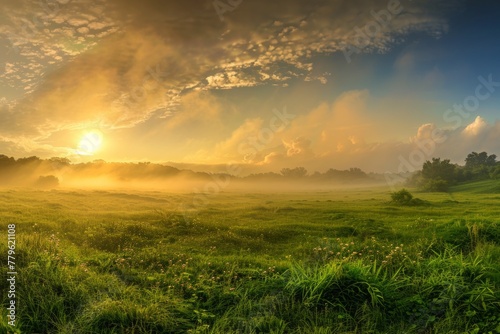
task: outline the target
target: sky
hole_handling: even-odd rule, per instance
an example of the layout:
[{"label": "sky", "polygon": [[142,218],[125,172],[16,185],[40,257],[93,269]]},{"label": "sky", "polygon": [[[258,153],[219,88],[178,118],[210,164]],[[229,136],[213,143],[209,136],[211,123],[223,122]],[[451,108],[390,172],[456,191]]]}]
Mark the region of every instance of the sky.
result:
[{"label": "sky", "polygon": [[167,0],[0,0],[0,154],[11,156],[67,157],[74,162],[98,160],[134,162],[147,161],[223,171],[233,164],[243,165],[249,174],[303,166],[311,172],[358,167],[368,172],[404,172],[421,168],[423,162],[434,157],[447,158],[460,164],[471,151],[500,154],[500,23],[500,5],[493,1],[328,0],[187,0],[183,1]]}]

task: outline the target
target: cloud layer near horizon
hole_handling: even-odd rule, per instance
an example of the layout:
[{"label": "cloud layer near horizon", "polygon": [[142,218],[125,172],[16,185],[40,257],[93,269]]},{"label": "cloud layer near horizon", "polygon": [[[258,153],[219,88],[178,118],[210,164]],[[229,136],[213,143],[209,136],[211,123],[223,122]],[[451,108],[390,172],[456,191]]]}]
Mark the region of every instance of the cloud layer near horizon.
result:
[{"label": "cloud layer near horizon", "polygon": [[[354,47],[365,53],[385,53],[412,34],[423,33],[437,38],[449,31],[447,16],[456,9],[457,1],[328,1],[243,1],[226,13],[217,13],[213,1],[101,0],[27,0],[16,3],[1,0],[4,10],[0,31],[2,46],[7,50],[4,70],[0,75],[6,94],[1,96],[0,127],[0,148],[17,155],[69,155],[74,149],[76,133],[96,128],[112,137],[114,132],[138,129],[152,123],[145,133],[158,136],[158,150],[168,151],[169,135],[178,137],[187,132],[184,156],[175,158],[186,162],[217,163],[233,160],[275,169],[290,164],[307,165],[317,169],[330,165],[341,167],[348,164],[375,170],[389,168],[387,161],[413,148],[410,140],[380,142],[372,140],[384,127],[384,120],[373,116],[369,103],[370,91],[366,89],[345,89],[333,103],[319,101],[314,108],[299,111],[287,127],[260,146],[257,153],[250,158],[241,153],[241,145],[250,137],[258,135],[267,125],[269,110],[262,110],[258,115],[248,115],[237,105],[229,103],[214,92],[265,87],[285,87],[297,82],[336,83],[336,74],[322,71],[317,61],[317,56],[337,54]],[[459,134],[450,134],[450,145],[456,140],[467,140],[470,144],[477,138],[488,140],[484,147],[497,149],[498,125],[487,125],[484,120],[481,124],[472,125]],[[390,17],[370,39],[358,39],[357,31],[377,22],[373,12],[386,11],[396,4],[402,13]],[[120,158],[143,160],[139,150]],[[360,165],[371,154],[374,164]]]}]

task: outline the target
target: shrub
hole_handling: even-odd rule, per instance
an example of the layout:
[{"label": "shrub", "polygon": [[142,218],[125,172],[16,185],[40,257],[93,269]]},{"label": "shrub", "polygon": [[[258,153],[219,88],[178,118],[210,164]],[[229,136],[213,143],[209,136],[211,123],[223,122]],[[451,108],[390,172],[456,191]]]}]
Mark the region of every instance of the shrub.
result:
[{"label": "shrub", "polygon": [[393,192],[391,195],[392,202],[403,205],[407,205],[410,204],[413,198],[413,196],[408,190],[404,189],[401,190],[396,192]]},{"label": "shrub", "polygon": [[499,180],[500,178],[500,166],[497,166],[496,168],[491,171],[490,176],[491,179]]},{"label": "shrub", "polygon": [[406,189],[402,189],[402,190],[395,192],[391,193],[392,204],[393,203],[400,205],[411,206],[429,205],[430,204],[426,201],[422,200],[418,198],[414,198],[412,194],[407,190]]},{"label": "shrub", "polygon": [[46,176],[40,176],[36,182],[35,181],[35,186],[39,188],[44,188],[48,189],[55,188],[59,187],[59,179],[53,175],[50,175]]},{"label": "shrub", "polygon": [[449,182],[441,179],[437,179],[435,180],[429,180],[424,186],[424,190],[432,192],[447,192],[449,187]]}]

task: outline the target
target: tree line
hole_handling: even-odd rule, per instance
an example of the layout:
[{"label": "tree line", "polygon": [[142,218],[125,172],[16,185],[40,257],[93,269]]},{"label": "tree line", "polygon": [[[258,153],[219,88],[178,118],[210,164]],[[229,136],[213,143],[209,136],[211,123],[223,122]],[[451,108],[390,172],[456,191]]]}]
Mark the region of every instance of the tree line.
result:
[{"label": "tree line", "polygon": [[500,180],[500,163],[494,153],[490,155],[486,152],[473,152],[468,154],[465,160],[465,165],[452,164],[449,159],[433,158],[423,164],[422,170],[416,172],[408,181],[408,185],[420,188],[427,191],[447,191],[449,187],[456,184],[465,182],[492,179]]},{"label": "tree line", "polygon": [[56,157],[48,159],[42,159],[35,156],[17,159],[0,154],[0,186],[21,184],[26,185],[34,185],[42,187],[56,187],[62,174],[66,178],[87,178],[107,176],[117,181],[135,181],[157,179],[172,179],[181,177],[187,180],[210,181],[215,177],[244,181],[280,181],[317,182],[321,183],[330,181],[336,183],[349,183],[371,181],[375,181],[374,177],[357,168],[352,168],[345,170],[330,169],[323,173],[319,172],[310,173],[305,167],[285,168],[281,169],[279,173],[271,172],[246,175],[232,175],[225,173],[216,173],[196,172],[189,170],[184,170],[161,164],[147,162],[129,163],[106,162],[102,160],[95,160],[91,162],[73,164],[69,159]]}]

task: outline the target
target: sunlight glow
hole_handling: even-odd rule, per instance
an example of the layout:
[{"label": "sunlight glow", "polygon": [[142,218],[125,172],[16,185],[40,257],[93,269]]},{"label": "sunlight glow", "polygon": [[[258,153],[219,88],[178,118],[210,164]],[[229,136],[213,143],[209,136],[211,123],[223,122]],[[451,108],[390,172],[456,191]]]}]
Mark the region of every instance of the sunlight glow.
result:
[{"label": "sunlight glow", "polygon": [[84,135],[80,141],[77,149],[77,153],[81,155],[90,156],[94,155],[101,147],[103,142],[103,136],[101,132],[96,130],[94,130],[84,134]]}]

